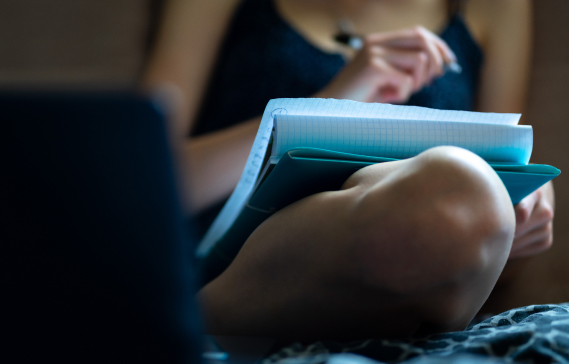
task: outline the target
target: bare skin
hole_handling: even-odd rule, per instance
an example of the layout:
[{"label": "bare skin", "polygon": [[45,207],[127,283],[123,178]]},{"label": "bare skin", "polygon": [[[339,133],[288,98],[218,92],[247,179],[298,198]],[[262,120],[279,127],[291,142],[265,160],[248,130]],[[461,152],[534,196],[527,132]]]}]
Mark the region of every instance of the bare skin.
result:
[{"label": "bare skin", "polygon": [[[442,74],[443,63],[453,60],[454,54],[435,33],[442,29],[448,19],[446,0],[404,0],[392,1],[370,0],[273,0],[284,19],[309,41],[324,51],[344,53],[349,62],[332,82],[314,96],[377,102],[404,102],[413,93]],[[152,87],[167,82],[177,86],[181,100],[172,119],[179,141],[178,155],[186,175],[184,184],[189,205],[195,211],[201,210],[229,195],[240,177],[260,122],[260,117],[217,132],[195,138],[186,138],[191,129],[213,64],[230,16],[238,4],[239,0],[170,0],[160,38],[145,75],[145,86]],[[464,13],[466,22],[475,39],[485,51],[485,62],[482,70],[477,110],[491,112],[521,112],[525,103],[531,45],[531,2],[527,0],[478,0],[468,2]],[[516,207],[519,220],[512,258],[538,254],[548,249],[552,244],[553,194],[552,184],[548,184]],[[368,34],[364,48],[355,54],[330,41],[337,28],[336,21],[343,16],[349,16],[360,34]],[[517,251],[524,245],[524,252]]]},{"label": "bare skin", "polygon": [[323,193],[309,197],[282,210],[266,221],[253,233],[229,268],[200,292],[209,330],[212,334],[286,337],[309,340],[328,338],[352,339],[358,337],[406,336],[414,334],[463,329],[486,300],[503,269],[510,251],[515,228],[515,216],[507,192],[492,169],[478,157],[467,151],[451,147],[438,147],[409,160],[370,166],[354,174],[340,191]]},{"label": "bare skin", "polygon": [[[343,52],[349,61],[347,67],[328,85],[314,96],[351,99],[359,101],[404,102],[415,91],[427,84],[442,73],[442,60],[452,60],[452,53],[435,33],[439,32],[448,19],[447,0],[276,0],[275,4],[283,17],[308,40],[324,51]],[[170,0],[167,4],[163,26],[143,79],[144,87],[153,88],[169,82],[179,90],[181,102],[172,119],[179,136],[187,145],[180,149],[190,177],[185,184],[190,207],[196,212],[228,196],[237,183],[261,119],[245,120],[241,125],[196,138],[186,138],[193,126],[220,46],[231,16],[240,0]],[[531,4],[529,0],[468,0],[465,12],[466,23],[485,53],[477,111],[500,112],[521,112],[525,103],[531,45]],[[364,49],[355,55],[331,42],[331,37],[337,30],[338,17],[346,15],[350,17],[359,33],[369,36]],[[226,182],[212,184],[212,180]],[[219,171],[227,172],[222,177]]]},{"label": "bare skin", "polygon": [[[445,188],[435,193],[427,188],[441,188],[436,177],[419,167],[430,159],[423,156],[406,161],[364,169],[375,171],[365,178],[363,170],[348,181],[345,190],[313,196],[279,212],[256,230],[228,270],[201,292],[210,333],[296,335],[295,325],[310,325],[307,336],[316,338],[319,333],[341,334],[325,324],[339,314],[361,312],[361,316],[345,316],[337,328],[358,329],[360,335],[377,334],[378,324],[389,334],[405,335],[431,327],[430,331],[462,328],[487,298],[510,254],[512,258],[537,254],[550,247],[553,212],[553,191],[550,183],[515,207],[515,219],[511,219],[511,206],[493,173],[478,167],[474,186],[466,183],[464,169],[474,168],[471,155],[458,162],[447,149],[439,152],[437,161],[455,160],[449,173],[456,173],[457,185],[463,182],[466,187],[453,202],[445,199]],[[454,58],[452,52],[436,34],[447,21],[446,0],[275,0],[281,15],[309,41],[323,50],[344,52],[349,62],[333,81],[314,96],[352,99],[358,101],[402,102],[442,73],[442,64]],[[166,81],[177,86],[182,102],[172,119],[179,142],[179,158],[188,169],[187,194],[196,212],[227,196],[237,183],[259,124],[259,118],[202,137],[185,139],[192,127],[225,30],[239,0],[170,0],[159,41],[145,76],[145,86],[151,88]],[[527,84],[531,38],[530,0],[478,0],[468,2],[465,14],[467,25],[486,54],[478,98],[478,111],[520,112],[523,108]],[[364,48],[357,53],[331,48],[339,46],[330,42],[338,16],[348,14],[360,34],[367,34]],[[429,249],[406,256],[389,250],[389,261],[378,258],[375,265],[365,260],[381,248],[405,247],[405,252],[419,242]],[[439,215],[431,209],[440,203],[450,211],[461,211],[468,219],[452,219],[438,225],[426,224],[426,217]],[[362,213],[371,216],[367,226],[358,226],[358,231],[372,231],[365,238],[356,234],[353,219],[348,213],[369,200],[372,208]],[[379,316],[379,311],[410,319],[401,332]],[[417,165],[417,178],[407,185],[403,166]],[[409,271],[412,263],[441,270],[425,274]],[[415,232],[414,240],[405,235],[408,229],[390,230],[397,222]],[[378,226],[374,221],[382,221],[391,216],[400,217],[389,225]],[[458,251],[441,247],[460,247],[473,254],[463,257]],[[409,201],[410,186],[421,191]],[[362,282],[362,278],[376,275],[377,282]],[[500,225],[488,225],[485,217],[493,217]],[[374,186],[389,193],[369,194]],[[416,287],[409,284],[419,278],[427,279]],[[397,181],[408,188],[387,184],[386,180]],[[516,224],[516,238],[511,242],[512,224]],[[431,240],[434,225],[441,237]],[[339,7],[347,14],[335,13],[329,9]],[[386,267],[405,269],[395,274]],[[389,214],[377,207],[386,204]],[[426,189],[420,190],[418,181],[422,181]],[[446,239],[456,226],[456,234]],[[384,238],[373,239],[375,233]]]}]

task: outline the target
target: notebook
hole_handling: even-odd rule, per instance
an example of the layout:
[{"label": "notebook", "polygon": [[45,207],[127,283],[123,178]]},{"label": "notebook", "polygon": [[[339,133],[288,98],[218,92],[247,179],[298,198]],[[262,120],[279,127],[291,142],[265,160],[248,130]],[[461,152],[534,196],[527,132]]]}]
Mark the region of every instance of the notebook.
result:
[{"label": "notebook", "polygon": [[412,157],[432,147],[444,145],[458,146],[476,153],[492,166],[504,183],[514,204],[560,173],[556,167],[529,164],[533,145],[532,126],[517,125],[521,114],[505,114],[439,110],[419,107],[357,102],[346,100],[322,99],[275,99],[268,103],[249,157],[238,185],[198,247],[196,253],[201,262],[203,280],[207,281],[220,274],[236,255],[244,242],[256,227],[275,212],[300,199],[319,192],[337,190],[352,173],[368,165]]}]

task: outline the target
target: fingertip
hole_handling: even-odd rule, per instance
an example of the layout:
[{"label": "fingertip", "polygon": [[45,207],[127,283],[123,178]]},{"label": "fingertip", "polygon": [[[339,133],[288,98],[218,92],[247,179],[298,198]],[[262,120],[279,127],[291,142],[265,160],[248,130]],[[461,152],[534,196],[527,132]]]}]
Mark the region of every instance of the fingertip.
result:
[{"label": "fingertip", "polygon": [[553,209],[549,204],[545,203],[543,204],[542,213],[541,211],[543,220],[551,221],[554,219],[555,213]]},{"label": "fingertip", "polygon": [[451,61],[455,63],[459,61],[458,60],[456,55],[449,47],[448,49],[449,55],[451,59]]},{"label": "fingertip", "polygon": [[516,223],[518,224],[522,224],[528,221],[530,216],[530,210],[528,205],[525,201],[521,201],[515,208]]},{"label": "fingertip", "polygon": [[551,234],[543,243],[541,246],[544,249],[541,251],[546,251],[550,249],[552,247],[553,243],[553,237]]},{"label": "fingertip", "polygon": [[439,45],[441,50],[441,52],[444,56],[445,60],[448,63],[454,63],[458,62],[458,59],[456,55],[449,46],[445,42],[441,40]]},{"label": "fingertip", "polygon": [[540,190],[541,196],[540,194],[541,197],[539,201],[540,205],[542,211],[541,211],[543,219],[547,220],[552,221],[555,215],[555,212],[553,207],[551,203],[545,198],[545,194],[543,194]]},{"label": "fingertip", "polygon": [[520,202],[515,206],[516,220],[518,224],[526,222],[529,218],[536,205],[541,199],[542,194],[540,190],[538,189],[526,197]]}]

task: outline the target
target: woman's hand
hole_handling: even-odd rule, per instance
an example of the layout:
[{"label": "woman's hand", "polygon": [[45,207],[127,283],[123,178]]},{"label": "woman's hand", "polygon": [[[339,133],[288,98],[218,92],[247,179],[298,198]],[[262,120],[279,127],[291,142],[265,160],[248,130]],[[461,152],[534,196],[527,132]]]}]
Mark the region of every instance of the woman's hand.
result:
[{"label": "woman's hand", "polygon": [[554,212],[554,194],[552,184],[553,183],[549,182],[525,198],[515,206],[516,222],[516,229],[513,243],[509,258],[520,258],[538,254],[550,248],[553,240],[553,232],[552,227]]},{"label": "woman's hand", "polygon": [[339,74],[332,82],[315,96],[320,97],[328,97],[366,102],[380,102],[403,103],[407,101],[413,92],[418,91],[444,73],[444,65],[456,61],[456,57],[445,42],[436,35],[422,27],[416,27],[397,31],[373,34],[366,37],[362,49],[358,51],[354,58]]}]

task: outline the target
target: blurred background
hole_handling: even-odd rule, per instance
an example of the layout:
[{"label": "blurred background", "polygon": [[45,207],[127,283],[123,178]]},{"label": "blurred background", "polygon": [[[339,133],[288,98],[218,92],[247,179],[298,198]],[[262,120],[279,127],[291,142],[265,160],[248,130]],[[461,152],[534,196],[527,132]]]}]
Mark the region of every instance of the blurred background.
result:
[{"label": "blurred background", "polygon": [[[2,0],[0,4],[0,89],[55,88],[91,88],[120,89],[136,87],[148,53],[160,17],[161,1],[157,0]],[[554,264],[547,264],[545,257],[539,256],[532,260],[514,289],[522,293],[523,304],[569,301],[569,0],[534,0],[535,38],[530,94],[523,122],[534,126],[534,149],[532,162],[554,165],[562,170],[562,175],[555,180],[557,202],[554,229],[554,246],[546,255],[554,259]],[[558,289],[547,288],[540,283],[546,280]]]}]

